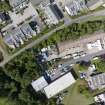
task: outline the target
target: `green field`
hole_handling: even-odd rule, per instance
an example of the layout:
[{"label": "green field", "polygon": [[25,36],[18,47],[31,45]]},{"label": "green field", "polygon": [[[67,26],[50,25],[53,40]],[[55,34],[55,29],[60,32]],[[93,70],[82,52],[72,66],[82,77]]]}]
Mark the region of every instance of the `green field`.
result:
[{"label": "green field", "polygon": [[93,97],[90,96],[88,99],[87,97],[83,95],[78,92],[78,85],[81,84],[81,80],[77,80],[77,81],[74,85],[69,88],[68,89],[68,93],[65,97],[63,101],[64,105],[88,105],[92,103],[93,103]]},{"label": "green field", "polygon": [[90,18],[86,20],[88,21],[92,21],[101,20],[105,20],[105,16],[93,16]]},{"label": "green field", "polygon": [[6,98],[0,98],[0,105],[16,105],[14,103]]}]

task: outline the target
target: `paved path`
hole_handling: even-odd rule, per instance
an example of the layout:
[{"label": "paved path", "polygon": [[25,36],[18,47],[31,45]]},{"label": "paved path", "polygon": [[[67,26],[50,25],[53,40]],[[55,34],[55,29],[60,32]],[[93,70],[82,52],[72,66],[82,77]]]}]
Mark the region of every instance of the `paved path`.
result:
[{"label": "paved path", "polygon": [[87,62],[94,58],[94,57],[99,56],[105,54],[105,49],[96,53],[90,54],[89,54],[83,57],[76,59],[69,60],[64,62],[64,65],[69,65],[74,64],[80,61],[87,61]]},{"label": "paved path", "polygon": [[105,16],[105,10],[102,10],[91,14],[80,17],[76,19],[74,19],[70,21],[66,22],[67,23],[63,25],[59,27],[58,27],[55,29],[46,34],[34,41],[29,44],[14,54],[10,56],[9,56],[5,59],[4,60],[4,61],[0,63],[0,66],[3,66],[15,57],[22,53],[23,52],[27,49],[28,49],[38,44],[43,40],[47,39],[48,37],[52,35],[52,33],[56,32],[56,31],[65,27],[73,23],[78,22],[86,21],[87,20],[93,16]]}]

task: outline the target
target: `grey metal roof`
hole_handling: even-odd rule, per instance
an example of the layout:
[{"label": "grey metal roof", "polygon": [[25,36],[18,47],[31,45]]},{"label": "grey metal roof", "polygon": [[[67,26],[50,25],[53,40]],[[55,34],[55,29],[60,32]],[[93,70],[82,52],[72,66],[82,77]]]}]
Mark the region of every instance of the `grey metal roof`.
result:
[{"label": "grey metal roof", "polygon": [[105,1],[105,0],[88,0],[87,3],[87,7],[90,7],[97,3],[104,1]]},{"label": "grey metal roof", "polygon": [[9,38],[13,39],[9,41],[11,41],[15,40],[15,44],[16,42],[19,43],[21,38],[22,39],[25,37],[21,30],[18,28],[10,27],[6,32],[6,34],[4,38],[5,40],[9,40]]},{"label": "grey metal roof", "polygon": [[24,34],[24,35],[28,36],[32,36],[34,33],[32,29],[28,23],[21,25],[20,30],[21,28],[21,30]]},{"label": "grey metal roof", "polygon": [[20,42],[20,39],[24,40],[22,39],[25,37],[21,30],[18,28],[17,28],[13,30],[11,34],[12,34],[16,41]]},{"label": "grey metal roof", "polygon": [[64,17],[63,14],[56,4],[52,4],[48,6],[50,7],[50,8],[55,15],[58,20],[62,19]]},{"label": "grey metal roof", "polygon": [[4,40],[6,44],[13,45],[14,43],[14,41],[11,35],[10,34],[6,34],[8,35],[5,35]]},{"label": "grey metal roof", "polygon": [[27,0],[9,0],[10,4],[13,8],[18,6],[24,2],[29,1]]},{"label": "grey metal roof", "polygon": [[3,12],[2,14],[0,11],[0,19],[3,21],[5,21],[5,17]]},{"label": "grey metal roof", "polygon": [[48,85],[48,84],[44,77],[43,76],[39,78],[38,79],[34,81],[33,80],[31,84],[33,88],[34,88],[36,92],[41,90]]},{"label": "grey metal roof", "polygon": [[103,88],[104,85],[105,87],[105,73],[101,73],[103,74],[99,74],[92,76],[91,77],[89,82],[91,82],[90,85],[90,86],[92,89]]}]

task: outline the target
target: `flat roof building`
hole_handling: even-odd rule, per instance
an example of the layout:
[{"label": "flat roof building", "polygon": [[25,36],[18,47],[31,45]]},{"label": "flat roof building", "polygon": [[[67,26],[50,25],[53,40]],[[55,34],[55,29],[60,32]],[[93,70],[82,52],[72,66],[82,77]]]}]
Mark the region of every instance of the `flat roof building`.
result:
[{"label": "flat roof building", "polygon": [[36,92],[40,91],[45,87],[48,85],[48,84],[44,77],[43,76],[41,77],[35,81],[31,81],[33,82],[31,84],[32,86],[35,90]]},{"label": "flat roof building", "polygon": [[102,45],[101,40],[97,40],[94,42],[88,43],[87,46],[88,52],[92,53],[97,52],[101,50],[103,50],[103,49]]},{"label": "flat roof building", "polygon": [[44,91],[48,99],[49,98],[50,98],[54,96],[60,92],[67,88],[74,83],[75,83],[75,80],[72,74],[70,73],[72,72],[70,72],[66,74],[61,77],[50,84],[44,88]]}]

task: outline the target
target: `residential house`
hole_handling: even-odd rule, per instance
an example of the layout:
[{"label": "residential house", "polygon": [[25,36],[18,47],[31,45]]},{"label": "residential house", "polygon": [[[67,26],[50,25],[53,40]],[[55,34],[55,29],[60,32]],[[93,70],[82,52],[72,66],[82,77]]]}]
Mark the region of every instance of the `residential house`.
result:
[{"label": "residential house", "polygon": [[36,21],[33,21],[29,22],[29,24],[32,29],[32,30],[36,32],[36,34],[40,33],[40,28]]},{"label": "residential house", "polygon": [[14,48],[18,47],[23,44],[24,44],[24,41],[26,41],[30,38],[32,38],[32,36],[36,36],[36,34],[40,32],[40,29],[38,25],[34,24],[33,24],[33,28],[31,27],[32,25],[29,24],[29,23],[25,23],[20,26],[18,27],[13,27],[13,26],[8,29],[4,32],[3,33],[3,38],[5,42],[9,47]]},{"label": "residential house", "polygon": [[105,105],[105,93],[104,92],[100,94],[99,94],[94,97],[94,102],[95,100],[96,105]]},{"label": "residential house", "polygon": [[81,12],[85,10],[87,10],[87,6],[86,5],[85,0],[73,0],[73,1],[65,5],[65,9],[70,16],[74,16],[79,14]]},{"label": "residential house", "polygon": [[11,6],[13,9],[13,11],[18,12],[27,6],[27,4],[29,0],[9,0],[9,2]]},{"label": "residential house", "polygon": [[99,7],[103,5],[105,2],[104,0],[87,0],[87,4],[86,4],[89,9],[90,10],[94,10]]},{"label": "residential house", "polygon": [[0,23],[2,24],[7,22],[11,20],[9,14],[8,14],[4,12],[0,12]]},{"label": "residential house", "polygon": [[102,74],[98,74],[90,76],[86,79],[88,82],[89,87],[92,89],[92,90],[105,88],[105,73],[100,73]]},{"label": "residential house", "polygon": [[20,28],[23,33],[27,39],[32,38],[32,36],[36,36],[36,32],[32,30],[32,29],[28,23],[24,24],[22,24]]},{"label": "residential house", "polygon": [[51,24],[55,24],[55,25],[59,23],[59,21],[63,18],[63,14],[62,13],[56,4],[54,3],[50,4],[50,3],[46,5],[41,4],[41,7],[45,14],[45,20],[46,24],[51,25]]},{"label": "residential house", "polygon": [[16,42],[12,36],[8,34],[7,35],[6,34],[4,38],[3,38],[5,43],[11,48],[15,49],[17,46],[16,47]]},{"label": "residential house", "polygon": [[18,47],[22,44],[24,44],[24,40],[26,39],[25,36],[20,29],[21,28],[16,27],[18,28],[12,27],[11,27],[7,30],[5,30],[7,31],[3,33],[4,38],[3,36],[4,41],[9,47],[14,48]]}]

